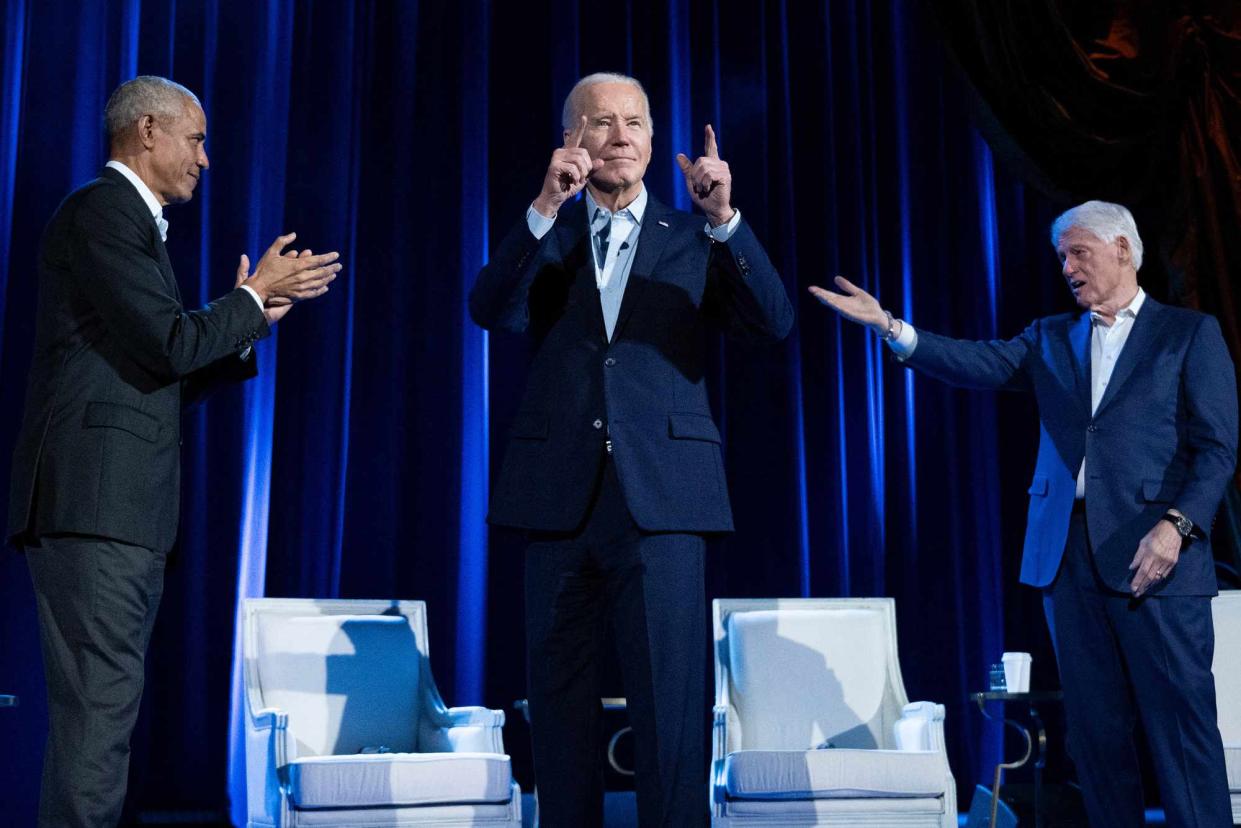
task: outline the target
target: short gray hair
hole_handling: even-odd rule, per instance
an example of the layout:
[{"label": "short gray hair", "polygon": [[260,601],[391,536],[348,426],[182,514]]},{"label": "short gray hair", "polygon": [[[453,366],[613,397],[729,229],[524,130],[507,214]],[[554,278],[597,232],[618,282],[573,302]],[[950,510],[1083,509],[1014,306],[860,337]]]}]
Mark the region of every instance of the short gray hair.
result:
[{"label": "short gray hair", "polygon": [[105,107],[104,116],[105,131],[110,144],[144,115],[151,115],[162,121],[174,120],[182,115],[184,105],[187,101],[201,108],[199,100],[193,92],[180,84],[160,76],[144,75],[133,78],[120,85],[111,95]]},{"label": "short gray hair", "polygon": [[1057,246],[1062,235],[1071,228],[1076,227],[1089,231],[1107,244],[1122,236],[1128,240],[1135,271],[1141,268],[1143,256],[1143,244],[1137,230],[1136,223],[1130,211],[1122,205],[1104,201],[1092,200],[1069,209],[1056,218],[1052,224],[1050,234],[1053,247]]},{"label": "short gray hair", "polygon": [[577,81],[565,99],[562,111],[562,125],[565,130],[572,130],[576,124],[579,115],[578,108],[578,99],[582,91],[591,86],[604,83],[624,83],[634,86],[641,96],[645,108],[649,131],[653,135],[653,121],[648,97],[642,85],[637,79],[623,74],[608,72],[601,72],[588,75]]}]

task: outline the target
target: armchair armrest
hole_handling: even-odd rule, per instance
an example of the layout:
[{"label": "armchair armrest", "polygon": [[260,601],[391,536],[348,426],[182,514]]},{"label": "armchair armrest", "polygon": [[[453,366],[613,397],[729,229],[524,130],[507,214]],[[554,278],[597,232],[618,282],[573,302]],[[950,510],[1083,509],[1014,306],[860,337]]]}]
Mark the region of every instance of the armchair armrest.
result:
[{"label": "armchair armrest", "polygon": [[893,726],[896,749],[904,751],[945,751],[943,728],[945,710],[943,706],[929,701],[917,701],[906,705],[903,709],[901,717]]},{"label": "armchair armrest", "polygon": [[425,710],[419,726],[419,750],[423,752],[461,752],[504,753],[502,730],[505,719],[504,711],[475,706]]},{"label": "armchair armrest", "polygon": [[252,727],[257,730],[263,730],[273,728],[281,730],[287,729],[288,721],[288,713],[277,708],[265,708],[257,711],[252,711]]}]

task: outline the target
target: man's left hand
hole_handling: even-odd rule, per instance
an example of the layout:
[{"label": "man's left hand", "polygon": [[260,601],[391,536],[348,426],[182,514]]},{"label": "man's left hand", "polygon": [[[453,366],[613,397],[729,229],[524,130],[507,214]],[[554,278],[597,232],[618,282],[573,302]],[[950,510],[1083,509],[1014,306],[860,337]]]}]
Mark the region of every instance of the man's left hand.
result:
[{"label": "man's left hand", "polygon": [[1182,537],[1171,523],[1161,519],[1142,539],[1129,569],[1136,572],[1130,587],[1134,597],[1141,597],[1151,586],[1159,583],[1167,578],[1178,561],[1182,543]]},{"label": "man's left hand", "polygon": [[732,218],[734,211],[731,205],[731,174],[728,164],[719,157],[717,142],[712,126],[708,124],[705,128],[704,155],[692,163],[684,153],[677,153],[676,160],[685,178],[686,186],[695,205],[705,213],[712,227],[717,227],[726,223]]}]

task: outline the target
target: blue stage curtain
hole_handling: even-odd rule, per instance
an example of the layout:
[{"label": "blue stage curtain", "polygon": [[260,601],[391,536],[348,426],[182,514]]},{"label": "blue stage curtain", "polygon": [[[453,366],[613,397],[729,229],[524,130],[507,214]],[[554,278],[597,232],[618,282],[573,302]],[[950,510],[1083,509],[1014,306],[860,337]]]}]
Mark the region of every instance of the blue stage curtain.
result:
[{"label": "blue stage curtain", "polygon": [[[963,337],[1014,336],[1033,317],[1071,307],[1044,230],[1057,209],[1004,170],[972,125],[965,92],[915,0],[613,3],[348,3],[283,0],[5,1],[0,60],[0,470],[3,498],[33,335],[37,237],[61,197],[94,175],[107,156],[99,124],[108,91],[137,72],[169,75],[199,92],[207,112],[211,168],[192,203],[170,209],[169,249],[187,301],[204,302],[229,290],[240,252],[255,260],[278,232],[297,230],[296,247],[341,250],[346,269],[326,297],[295,309],[259,349],[262,377],[216,397],[187,417],[182,528],[152,649],[142,723],[134,739],[131,810],[244,814],[234,627],[241,598],[252,595],[425,598],[438,681],[449,703],[508,707],[524,694],[520,537],[483,526],[488,479],[503,449],[531,350],[524,338],[479,332],[466,318],[465,296],[492,243],[523,217],[561,135],[560,104],[576,77],[609,69],[637,75],[650,91],[656,135],[647,186],[666,203],[689,206],[674,153],[701,154],[703,124],[712,123],[734,175],[734,201],[767,245],[798,308],[799,323],[786,343],[757,347],[712,339],[712,402],[723,432],[738,533],[711,543],[708,596],[895,595],[909,695],[947,704],[951,762],[964,791],[991,773],[1002,739],[966,702],[1004,648],[1035,652],[1035,684],[1057,684],[1037,594],[1015,585],[1036,425],[1029,399],[951,390],[906,373],[874,338],[817,306],[804,289],[845,273],[915,325]],[[18,825],[32,821],[45,713],[33,602],[23,560],[7,552],[0,561],[0,692],[19,692],[23,707],[0,715],[0,797]],[[525,726],[514,715],[505,736],[523,786],[531,784]]]}]

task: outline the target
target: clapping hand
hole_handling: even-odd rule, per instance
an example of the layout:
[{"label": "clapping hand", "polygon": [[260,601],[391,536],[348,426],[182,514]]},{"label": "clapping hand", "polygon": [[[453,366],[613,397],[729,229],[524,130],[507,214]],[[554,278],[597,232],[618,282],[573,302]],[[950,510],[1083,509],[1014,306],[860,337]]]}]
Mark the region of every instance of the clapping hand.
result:
[{"label": "clapping hand", "polygon": [[726,223],[732,218],[734,211],[731,205],[731,173],[727,162],[720,159],[715,134],[709,123],[704,130],[704,155],[693,162],[683,153],[677,153],[676,160],[685,178],[686,186],[695,205],[705,213],[714,228]]}]

